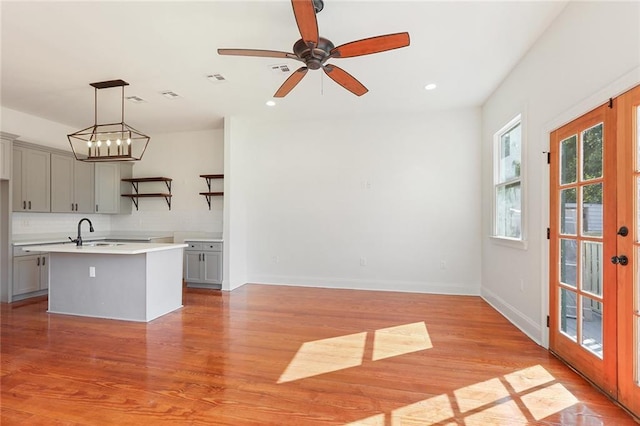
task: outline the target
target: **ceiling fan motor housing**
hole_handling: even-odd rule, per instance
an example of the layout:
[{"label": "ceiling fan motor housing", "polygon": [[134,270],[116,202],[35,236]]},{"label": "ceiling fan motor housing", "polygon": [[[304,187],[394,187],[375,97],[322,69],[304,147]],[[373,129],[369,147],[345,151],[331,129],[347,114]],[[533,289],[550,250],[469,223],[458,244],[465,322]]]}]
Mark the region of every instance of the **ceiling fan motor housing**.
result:
[{"label": "ceiling fan motor housing", "polygon": [[335,47],[333,43],[330,40],[320,37],[318,39],[318,45],[312,49],[301,39],[296,42],[293,47],[293,50],[296,56],[304,62],[308,68],[313,70],[320,69],[324,63],[329,59],[330,53]]}]

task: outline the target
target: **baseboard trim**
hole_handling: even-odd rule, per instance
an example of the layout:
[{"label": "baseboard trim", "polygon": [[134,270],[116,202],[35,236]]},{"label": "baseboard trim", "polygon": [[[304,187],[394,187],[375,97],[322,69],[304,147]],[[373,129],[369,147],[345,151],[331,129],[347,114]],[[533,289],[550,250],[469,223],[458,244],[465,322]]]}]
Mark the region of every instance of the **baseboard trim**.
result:
[{"label": "baseboard trim", "polygon": [[481,288],[480,296],[495,309],[532,340],[539,345],[544,347],[542,340],[542,331],[541,326],[505,301],[492,291],[484,287]]}]

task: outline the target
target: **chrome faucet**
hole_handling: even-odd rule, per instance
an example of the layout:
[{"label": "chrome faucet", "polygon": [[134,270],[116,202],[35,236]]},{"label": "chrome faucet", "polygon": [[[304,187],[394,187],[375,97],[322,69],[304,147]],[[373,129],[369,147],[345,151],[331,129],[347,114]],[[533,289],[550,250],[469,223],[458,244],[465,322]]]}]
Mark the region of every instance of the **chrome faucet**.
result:
[{"label": "chrome faucet", "polygon": [[89,231],[94,233],[94,229],[91,221],[87,218],[83,218],[79,221],[78,226],[78,231],[77,238],[72,240],[70,236],[69,238],[71,241],[76,243],[76,246],[82,246],[81,227],[81,225],[83,221],[87,221],[89,224]]}]

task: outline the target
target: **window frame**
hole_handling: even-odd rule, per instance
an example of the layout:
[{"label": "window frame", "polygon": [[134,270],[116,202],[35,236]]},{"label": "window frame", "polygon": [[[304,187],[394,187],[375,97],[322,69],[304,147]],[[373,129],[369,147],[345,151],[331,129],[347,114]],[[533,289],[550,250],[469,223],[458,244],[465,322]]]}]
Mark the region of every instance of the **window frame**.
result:
[{"label": "window frame", "polygon": [[[526,170],[525,152],[526,140],[526,129],[524,117],[522,113],[518,113],[495,133],[493,139],[493,165],[492,199],[491,232],[490,237],[492,241],[498,244],[526,250],[527,248],[526,207],[526,179],[524,178]],[[500,187],[504,187],[515,183],[520,183],[520,237],[510,237],[498,234],[498,225],[497,221],[498,217],[498,201],[497,192]],[[520,172],[518,177],[510,179],[500,182],[499,180],[502,162],[500,157],[501,149],[502,137],[518,125],[520,125]]]}]

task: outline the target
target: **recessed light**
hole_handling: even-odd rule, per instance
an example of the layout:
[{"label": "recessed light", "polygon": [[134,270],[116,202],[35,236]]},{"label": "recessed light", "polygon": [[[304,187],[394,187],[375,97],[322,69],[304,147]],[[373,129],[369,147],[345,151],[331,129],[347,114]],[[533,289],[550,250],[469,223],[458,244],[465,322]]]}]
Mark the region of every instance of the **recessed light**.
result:
[{"label": "recessed light", "polygon": [[276,105],[276,102],[272,100],[270,100],[266,102],[266,105],[270,107],[272,107]]},{"label": "recessed light", "polygon": [[159,93],[167,99],[173,100],[179,98],[180,96],[176,93],[172,91],[164,91]]},{"label": "recessed light", "polygon": [[434,83],[430,83],[430,84],[425,85],[424,89],[427,90],[433,90],[438,86]]}]

